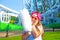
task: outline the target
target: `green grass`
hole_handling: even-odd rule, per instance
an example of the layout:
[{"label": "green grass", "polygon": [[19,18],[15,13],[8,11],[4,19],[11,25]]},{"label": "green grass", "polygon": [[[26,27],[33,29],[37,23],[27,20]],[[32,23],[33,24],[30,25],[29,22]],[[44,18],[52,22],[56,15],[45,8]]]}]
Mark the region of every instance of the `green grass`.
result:
[{"label": "green grass", "polygon": [[[45,31],[44,36],[43,40],[60,40],[60,31],[56,31],[54,32],[46,32]],[[21,35],[17,35],[19,36],[15,36],[4,38],[0,38],[0,40],[22,40],[21,37]]]},{"label": "green grass", "polygon": [[44,39],[42,40],[60,40],[60,31],[55,32],[57,31],[53,32],[45,32],[44,35]]},{"label": "green grass", "polygon": [[17,36],[15,36],[4,38],[0,38],[0,40],[22,40],[21,37],[21,35]]}]

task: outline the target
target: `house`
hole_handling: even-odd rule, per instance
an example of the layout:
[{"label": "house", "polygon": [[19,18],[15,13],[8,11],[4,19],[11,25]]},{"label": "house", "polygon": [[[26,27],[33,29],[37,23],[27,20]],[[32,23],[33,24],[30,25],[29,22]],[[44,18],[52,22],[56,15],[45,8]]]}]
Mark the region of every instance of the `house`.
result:
[{"label": "house", "polygon": [[18,19],[19,12],[18,12],[7,7],[1,4],[0,5],[0,22],[9,23],[11,19],[11,16],[17,17]]},{"label": "house", "polygon": [[53,10],[48,10],[48,11],[42,14],[42,20],[41,20],[43,25],[46,25],[51,24],[55,22],[58,23],[60,23],[60,18],[56,15],[60,14],[57,12],[60,12],[57,8],[57,10],[51,9]]}]

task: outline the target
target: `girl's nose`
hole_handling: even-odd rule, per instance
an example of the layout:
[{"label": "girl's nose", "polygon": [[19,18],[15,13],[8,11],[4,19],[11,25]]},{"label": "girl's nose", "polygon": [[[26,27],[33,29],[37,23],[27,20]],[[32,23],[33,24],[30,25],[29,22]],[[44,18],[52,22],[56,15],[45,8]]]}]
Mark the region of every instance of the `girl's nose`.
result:
[{"label": "girl's nose", "polygon": [[34,19],[33,17],[32,21],[36,20]]}]

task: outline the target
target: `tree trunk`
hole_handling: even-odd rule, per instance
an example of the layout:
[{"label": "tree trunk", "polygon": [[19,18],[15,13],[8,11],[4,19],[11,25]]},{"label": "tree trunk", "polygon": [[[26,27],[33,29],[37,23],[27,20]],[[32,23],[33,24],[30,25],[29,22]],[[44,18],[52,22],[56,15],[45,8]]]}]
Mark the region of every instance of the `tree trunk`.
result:
[{"label": "tree trunk", "polygon": [[7,26],[6,33],[6,37],[8,37],[8,36],[9,24]]},{"label": "tree trunk", "polygon": [[53,26],[53,31],[54,33],[54,29],[55,29]]}]

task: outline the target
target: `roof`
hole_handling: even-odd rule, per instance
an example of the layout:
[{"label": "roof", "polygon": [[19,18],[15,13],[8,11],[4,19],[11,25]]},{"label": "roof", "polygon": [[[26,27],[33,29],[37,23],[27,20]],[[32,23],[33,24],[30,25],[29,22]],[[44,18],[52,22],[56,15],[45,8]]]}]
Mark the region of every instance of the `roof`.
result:
[{"label": "roof", "polygon": [[20,12],[13,10],[1,4],[0,3],[0,7],[8,10],[12,12],[17,13],[19,14]]}]

